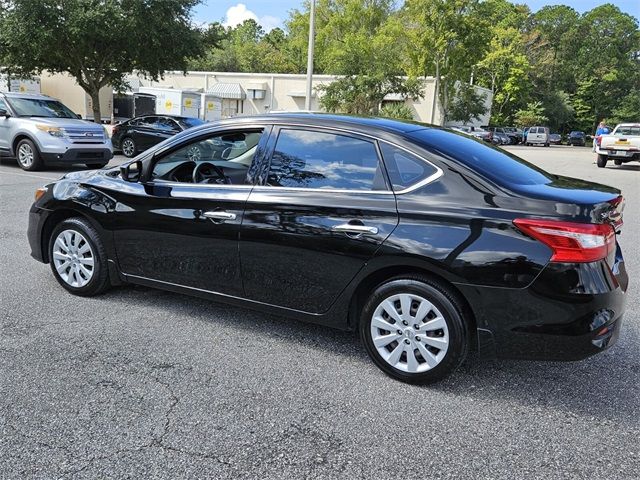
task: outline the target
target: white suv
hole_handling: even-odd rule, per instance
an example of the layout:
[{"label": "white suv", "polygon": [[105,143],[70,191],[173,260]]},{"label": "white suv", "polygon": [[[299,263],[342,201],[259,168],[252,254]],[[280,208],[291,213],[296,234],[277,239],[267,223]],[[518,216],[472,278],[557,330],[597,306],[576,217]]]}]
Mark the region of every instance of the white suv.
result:
[{"label": "white suv", "polygon": [[37,170],[45,165],[53,165],[82,163],[92,168],[102,168],[113,156],[111,142],[101,125],[79,119],[77,115],[59,101],[47,96],[41,95],[13,93],[0,93],[0,155],[15,157],[22,169],[30,171]]}]

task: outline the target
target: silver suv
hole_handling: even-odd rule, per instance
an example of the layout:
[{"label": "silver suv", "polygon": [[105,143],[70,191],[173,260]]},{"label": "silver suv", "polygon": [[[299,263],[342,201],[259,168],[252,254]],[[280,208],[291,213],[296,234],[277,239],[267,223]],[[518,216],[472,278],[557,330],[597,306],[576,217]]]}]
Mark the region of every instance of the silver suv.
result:
[{"label": "silver suv", "polygon": [[81,163],[91,168],[102,168],[113,156],[111,142],[101,125],[79,119],[77,115],[56,99],[42,95],[14,93],[0,93],[0,155],[15,157],[22,169],[30,171],[37,170],[45,165],[53,165]]}]

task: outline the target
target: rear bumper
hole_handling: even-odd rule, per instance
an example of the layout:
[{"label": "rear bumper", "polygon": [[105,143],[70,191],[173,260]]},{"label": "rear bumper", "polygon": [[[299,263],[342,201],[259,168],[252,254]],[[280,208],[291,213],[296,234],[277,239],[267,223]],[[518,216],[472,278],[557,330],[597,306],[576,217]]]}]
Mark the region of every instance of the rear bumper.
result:
[{"label": "rear bumper", "polygon": [[62,153],[54,153],[42,152],[41,156],[46,165],[62,164],[85,163],[107,163],[113,156],[112,149],[104,147],[106,148],[71,148]]},{"label": "rear bumper", "polygon": [[624,311],[628,279],[623,260],[619,258],[614,267],[615,274],[605,261],[585,264],[549,264],[529,287],[521,289],[459,286],[463,294],[468,298],[476,317],[479,334],[480,353],[484,356],[502,358],[564,361],[579,360],[598,353],[612,346],[618,337]]}]

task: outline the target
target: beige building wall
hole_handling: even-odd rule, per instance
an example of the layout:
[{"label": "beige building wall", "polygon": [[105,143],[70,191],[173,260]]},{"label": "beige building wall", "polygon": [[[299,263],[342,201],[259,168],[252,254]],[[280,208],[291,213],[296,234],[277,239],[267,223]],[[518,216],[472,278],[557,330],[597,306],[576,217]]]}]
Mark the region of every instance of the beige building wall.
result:
[{"label": "beige building wall", "polygon": [[[59,100],[74,112],[81,115],[85,119],[93,119],[91,99],[77,83],[73,77],[65,74],[49,74],[45,72],[40,76],[40,90],[42,94],[50,96]],[[100,98],[101,116],[103,121],[110,121],[113,109],[113,89],[108,86],[100,89]]]},{"label": "beige building wall", "polygon": [[[141,79],[142,83],[149,86],[170,86],[177,89],[201,89],[205,91],[216,83],[236,83],[241,85],[244,91],[248,94],[248,85],[255,83],[266,83],[267,89],[264,99],[256,100],[247,97],[244,101],[242,115],[252,115],[272,111],[293,111],[304,110],[305,105],[306,75],[215,72],[202,72],[190,71],[185,74],[181,72],[167,72],[162,79],[157,82],[152,82]],[[434,93],[435,83],[433,78],[425,78],[424,83],[424,97],[415,101],[408,100],[404,102],[414,111],[415,120],[430,123],[441,123],[442,117],[438,108],[434,101]],[[313,80],[314,93],[311,104],[311,110],[320,111],[319,98],[315,88],[321,85],[330,83],[338,77],[331,75],[314,75]]]}]

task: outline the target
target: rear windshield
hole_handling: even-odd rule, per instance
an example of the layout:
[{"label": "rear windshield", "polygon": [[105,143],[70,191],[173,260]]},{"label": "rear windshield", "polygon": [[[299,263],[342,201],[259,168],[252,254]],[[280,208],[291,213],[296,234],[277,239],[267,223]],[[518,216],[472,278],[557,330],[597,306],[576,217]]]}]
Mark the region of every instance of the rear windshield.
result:
[{"label": "rear windshield", "polygon": [[419,141],[422,146],[435,154],[450,158],[477,172],[481,175],[499,185],[527,185],[546,184],[552,181],[553,177],[543,170],[516,156],[501,149],[489,146],[480,140],[434,128],[411,132],[410,136]]},{"label": "rear windshield", "polygon": [[640,135],[640,125],[636,126],[635,125],[633,126],[621,126],[616,129],[615,134],[616,135],[625,135],[629,136],[634,135]]},{"label": "rear windshield", "polygon": [[177,119],[178,123],[186,129],[204,124],[205,122],[199,119],[195,118],[179,118],[181,119]]}]

